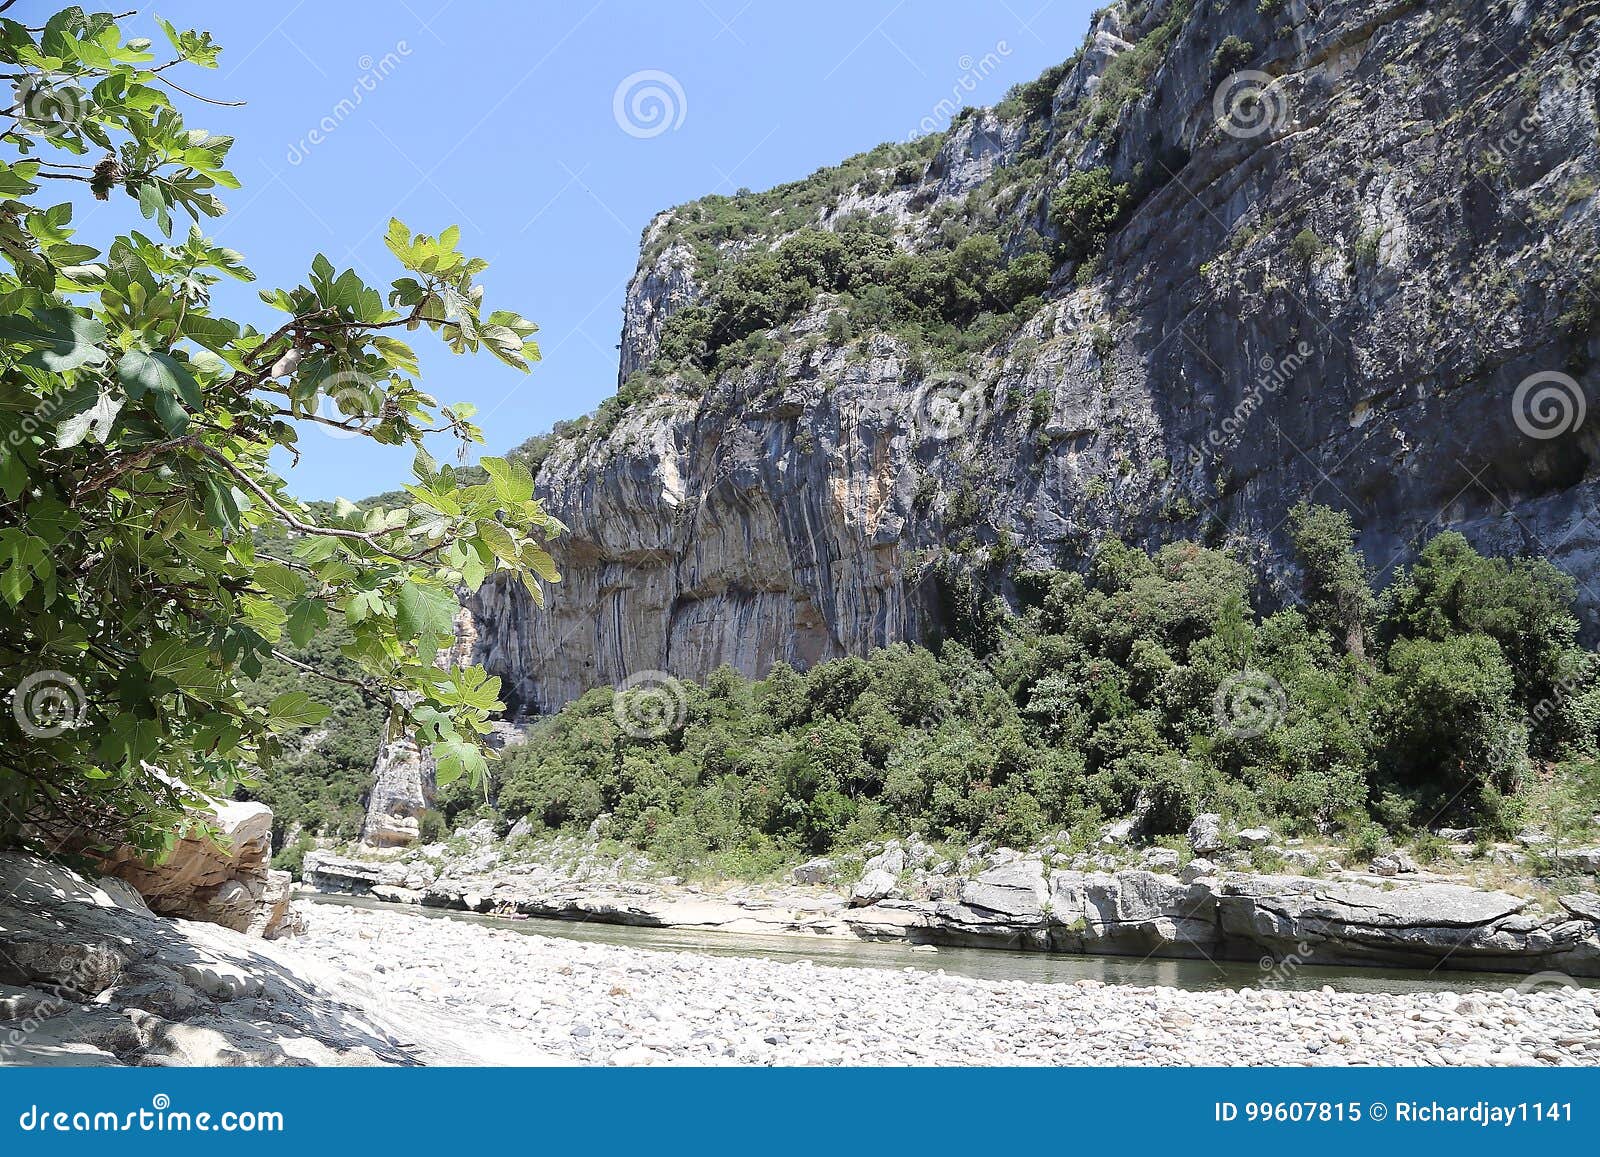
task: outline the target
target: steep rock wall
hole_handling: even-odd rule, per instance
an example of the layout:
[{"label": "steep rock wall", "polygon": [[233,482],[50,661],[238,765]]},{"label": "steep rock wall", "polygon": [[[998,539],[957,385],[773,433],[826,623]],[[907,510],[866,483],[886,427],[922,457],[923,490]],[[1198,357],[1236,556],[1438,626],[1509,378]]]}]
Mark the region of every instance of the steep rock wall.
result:
[{"label": "steep rock wall", "polygon": [[[1062,262],[1041,310],[1010,339],[942,376],[895,336],[829,340],[827,299],[781,331],[778,361],[684,382],[630,408],[602,434],[560,440],[537,475],[540,493],[571,529],[557,549],[564,580],[537,611],[519,588],[490,584],[472,600],[479,659],[502,678],[514,712],[549,711],[589,688],[650,670],[700,678],[723,662],[756,676],[780,659],[797,666],[936,631],[943,616],[929,564],[954,550],[1004,591],[996,557],[1014,549],[1026,565],[1072,565],[1108,532],[1148,545],[1186,536],[1230,546],[1288,592],[1284,516],[1301,499],[1349,510],[1369,560],[1384,578],[1434,532],[1455,528],[1492,553],[1544,553],[1577,578],[1586,626],[1600,622],[1600,511],[1595,420],[1576,421],[1595,386],[1600,3],[1340,0],[1316,8],[1291,0],[1268,15],[1252,0],[1200,5],[1182,18],[1142,91],[1099,127],[1086,114],[1114,61],[1141,47],[1172,5],[1111,6],[1057,85],[1047,123],[1031,128],[992,110],[960,119],[918,181],[862,182],[820,209],[811,225],[829,229],[855,211],[892,218],[904,246],[1010,166],[1026,175],[999,214],[1053,237],[1047,198],[1069,173],[1103,166],[1139,193],[1097,268]],[[679,238],[689,205],[656,218],[624,307],[622,376],[651,365],[665,320],[704,295],[700,253]],[[1259,98],[1219,121],[1217,53],[1229,36],[1249,42]]]}]

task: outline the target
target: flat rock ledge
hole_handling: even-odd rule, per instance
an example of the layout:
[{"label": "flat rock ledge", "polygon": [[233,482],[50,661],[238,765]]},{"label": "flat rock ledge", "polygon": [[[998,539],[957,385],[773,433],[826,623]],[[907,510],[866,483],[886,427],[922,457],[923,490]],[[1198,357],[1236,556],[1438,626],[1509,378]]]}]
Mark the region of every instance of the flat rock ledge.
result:
[{"label": "flat rock ledge", "polygon": [[1371,877],[1355,880],[1225,873],[1188,882],[1147,869],[1103,873],[1051,870],[1040,857],[1023,857],[948,883],[948,900],[881,899],[868,904],[819,889],[738,887],[715,893],[671,884],[563,881],[537,865],[506,865],[486,875],[445,875],[425,884],[394,864],[370,864],[321,854],[305,881],[315,891],[372,895],[383,900],[474,912],[732,932],[831,935],[955,946],[1016,948],[1073,953],[1263,961],[1267,959],[1312,964],[1565,974],[1575,977],[1600,977],[1600,899],[1588,893],[1565,898],[1560,913],[1535,915],[1524,898],[1452,883],[1395,881]]},{"label": "flat rock ledge", "polygon": [[479,1031],[470,1035],[421,1009],[389,1006],[382,997],[284,941],[271,942],[217,924],[157,916],[130,884],[115,878],[93,880],[37,857],[0,852],[0,1065],[281,1066],[548,1063],[548,1057],[507,1036]]}]

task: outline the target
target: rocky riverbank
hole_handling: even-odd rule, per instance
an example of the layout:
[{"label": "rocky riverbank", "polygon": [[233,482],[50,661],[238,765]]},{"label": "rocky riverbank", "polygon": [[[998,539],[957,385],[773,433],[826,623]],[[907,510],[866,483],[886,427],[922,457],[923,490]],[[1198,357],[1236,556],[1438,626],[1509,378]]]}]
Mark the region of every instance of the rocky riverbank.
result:
[{"label": "rocky riverbank", "polygon": [[929,969],[842,968],[585,943],[399,910],[317,906],[302,935],[271,943],[211,924],[157,917],[119,880],[93,882],[37,859],[0,855],[0,1064],[152,1065],[681,1064],[1284,1064],[1511,1065],[1600,1063],[1600,992],[1541,977],[1499,993],[1350,994],[1278,991],[1269,972],[1259,990],[1188,992],[1180,989],[968,979],[938,971],[937,949],[929,949]]},{"label": "rocky riverbank", "polygon": [[1528,992],[1387,995],[1259,990],[1192,992],[1168,988],[985,981],[920,970],[842,968],[584,943],[394,910],[378,911],[323,905],[298,950],[374,993],[388,1011],[424,1013],[457,1025],[462,1033],[511,1034],[528,1047],[568,1063],[736,1065],[1360,1065],[1523,1065],[1600,1063],[1600,991],[1556,987]]},{"label": "rocky riverbank", "polygon": [[1576,889],[1549,903],[1421,872],[1403,856],[1369,870],[1312,876],[1231,871],[1197,854],[1180,867],[1175,852],[1142,868],[1085,870],[1085,857],[979,847],[951,862],[917,840],[891,841],[841,882],[838,865],[818,860],[793,870],[794,885],[688,885],[672,878],[628,879],[622,870],[595,872],[593,859],[521,858],[483,826],[468,833],[469,849],[439,863],[417,852],[403,859],[353,859],[324,852],[307,853],[302,878],[309,889],[464,911],[726,932],[825,935],[931,944],[1099,954],[1532,973],[1551,971],[1586,977],[1600,976],[1600,894]]}]

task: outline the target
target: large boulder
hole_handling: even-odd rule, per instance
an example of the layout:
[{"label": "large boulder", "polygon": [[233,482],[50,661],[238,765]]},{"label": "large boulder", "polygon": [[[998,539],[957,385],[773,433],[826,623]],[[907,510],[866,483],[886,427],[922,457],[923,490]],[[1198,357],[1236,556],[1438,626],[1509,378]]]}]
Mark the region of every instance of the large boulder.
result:
[{"label": "large boulder", "polygon": [[897,876],[883,869],[874,869],[865,872],[852,889],[851,902],[852,906],[866,906],[888,898],[894,891],[898,882]]},{"label": "large boulder", "polygon": [[1225,849],[1226,843],[1222,835],[1221,816],[1214,813],[1204,813],[1196,817],[1187,830],[1187,837],[1194,853],[1198,856],[1210,856]]},{"label": "large boulder", "polygon": [[270,870],[272,811],[260,802],[223,801],[214,803],[212,814],[202,816],[161,860],[151,863],[139,850],[125,846],[99,858],[102,871],[133,886],[153,913],[207,922],[265,938],[275,938],[295,932],[300,924],[290,905],[290,873]]},{"label": "large boulder", "polygon": [[433,757],[409,737],[400,737],[387,742],[381,746],[373,768],[373,784],[367,795],[367,808],[361,835],[364,844],[377,848],[406,847],[419,840],[421,818],[429,808],[434,794],[435,770]]},{"label": "large boulder", "polygon": [[819,857],[797,866],[792,871],[792,878],[795,883],[805,885],[824,885],[834,882],[836,869],[832,860]]},{"label": "large boulder", "polygon": [[1593,927],[1575,920],[1541,922],[1522,914],[1529,902],[1521,897],[1454,884],[1428,883],[1386,888],[1285,876],[1228,877],[1216,889],[1222,929],[1231,938],[1275,951],[1292,952],[1312,962],[1385,964],[1527,969],[1544,957],[1591,953],[1581,942],[1592,937]]},{"label": "large boulder", "polygon": [[1562,849],[1558,855],[1562,866],[1587,874],[1600,875],[1600,846],[1574,849]]},{"label": "large boulder", "polygon": [[371,993],[349,978],[299,956],[292,946],[250,939],[213,924],[161,918],[125,882],[110,877],[92,880],[60,865],[19,853],[0,852],[0,1065],[193,1065],[415,1064],[433,1054],[440,1063],[459,1063],[458,1057],[419,1043],[419,1025],[408,1009],[403,1027],[378,1007]]}]

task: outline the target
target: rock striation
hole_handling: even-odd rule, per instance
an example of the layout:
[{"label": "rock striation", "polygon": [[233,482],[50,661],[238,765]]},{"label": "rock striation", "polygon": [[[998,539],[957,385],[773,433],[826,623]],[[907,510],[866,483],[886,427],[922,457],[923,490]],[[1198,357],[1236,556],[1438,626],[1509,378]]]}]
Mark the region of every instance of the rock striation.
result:
[{"label": "rock striation", "polygon": [[273,813],[264,803],[230,801],[213,803],[211,814],[201,817],[208,832],[198,826],[180,838],[168,855],[151,864],[139,850],[124,846],[99,859],[101,870],[130,884],[154,913],[216,924],[268,940],[292,934],[300,928],[299,915],[291,908],[291,874],[270,869]]},{"label": "rock striation", "polygon": [[[471,602],[480,661],[505,680],[506,699],[519,713],[549,712],[588,689],[649,670],[701,678],[724,662],[753,677],[781,660],[799,667],[938,630],[945,614],[927,564],[967,532],[978,554],[1003,542],[1028,566],[1070,563],[1107,533],[1149,546],[1183,536],[1232,545],[1274,584],[1292,588],[1283,513],[1304,498],[1347,509],[1373,566],[1387,572],[1436,531],[1456,528],[1489,553],[1539,553],[1586,580],[1600,561],[1599,424],[1577,420],[1597,384],[1593,292],[1600,178],[1600,25],[1593,0],[1467,0],[1443,7],[1409,0],[1341,0],[1321,5],[1195,4],[1174,24],[1172,0],[1106,7],[1034,123],[997,109],[959,118],[921,175],[902,181],[893,164],[830,196],[810,224],[827,231],[859,212],[895,222],[897,243],[908,246],[978,192],[1004,227],[1060,239],[1046,204],[1070,173],[1102,168],[1137,194],[1098,265],[1062,261],[1036,317],[960,370],[960,430],[926,421],[938,375],[895,335],[829,336],[830,298],[774,334],[776,360],[670,384],[598,433],[556,440],[538,474],[538,493],[571,530],[557,545],[564,581],[541,610],[515,585],[490,582]],[[684,226],[717,206],[693,203],[653,220],[623,308],[622,376],[652,364],[664,321],[706,294],[705,252],[684,240]],[[1217,61],[1229,37],[1250,47],[1241,75],[1261,86],[1247,132],[1219,120]],[[1151,55],[1143,87],[1112,106],[1095,104],[1110,70],[1130,71],[1129,53]],[[1591,635],[1600,619],[1600,587],[1580,582],[1581,612]]]}]

